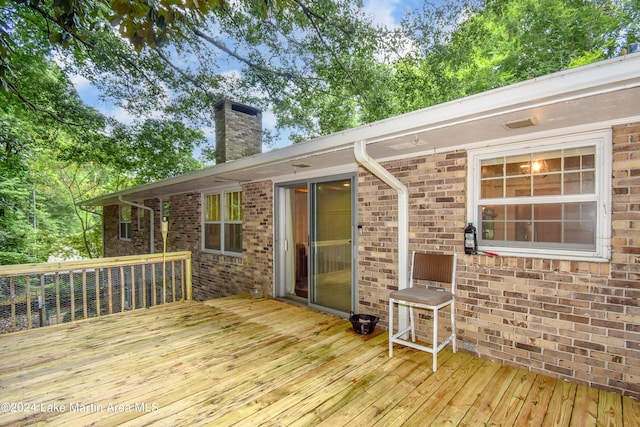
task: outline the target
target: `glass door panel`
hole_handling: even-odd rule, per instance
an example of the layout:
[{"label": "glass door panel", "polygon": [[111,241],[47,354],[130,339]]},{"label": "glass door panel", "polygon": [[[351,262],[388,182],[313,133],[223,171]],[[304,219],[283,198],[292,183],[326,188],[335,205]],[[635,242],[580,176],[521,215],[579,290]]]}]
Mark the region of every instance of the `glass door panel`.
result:
[{"label": "glass door panel", "polygon": [[347,179],[316,183],[311,184],[311,202],[310,252],[312,272],[311,273],[309,303],[324,307],[341,312],[349,313],[352,309],[352,284],[353,280],[352,255],[352,179]]}]

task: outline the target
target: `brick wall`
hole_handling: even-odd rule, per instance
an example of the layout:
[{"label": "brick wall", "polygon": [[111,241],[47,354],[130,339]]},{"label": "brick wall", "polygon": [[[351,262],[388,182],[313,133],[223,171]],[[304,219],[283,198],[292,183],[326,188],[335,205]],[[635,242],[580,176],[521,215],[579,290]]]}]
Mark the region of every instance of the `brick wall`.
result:
[{"label": "brick wall", "polygon": [[[522,257],[491,257],[483,255],[463,255],[463,231],[465,224],[466,152],[455,152],[431,155],[425,158],[394,161],[383,165],[408,186],[410,193],[410,249],[458,253],[458,304],[456,309],[458,348],[474,352],[481,357],[499,361],[509,365],[640,398],[640,284],[638,280],[640,269],[640,124],[614,127],[613,164],[612,261],[603,263],[554,260]],[[396,288],[397,242],[394,230],[397,226],[397,202],[395,192],[362,168],[359,177],[359,222],[364,226],[359,241],[359,310],[380,316],[382,325],[388,325],[388,293]],[[451,329],[446,310],[440,320],[442,329]],[[428,323],[422,318],[418,333],[425,339]]]},{"label": "brick wall", "polygon": [[[243,197],[243,257],[228,256],[201,251],[202,215],[201,193],[189,193],[170,196],[169,229],[167,244],[167,252],[192,251],[192,271],[193,299],[202,300],[248,292],[255,284],[263,287],[265,295],[272,296],[273,258],[273,193],[271,180],[263,182],[247,184],[242,187]],[[130,242],[118,239],[118,206],[105,206],[104,227],[105,256],[113,256],[149,253],[149,216],[147,212],[146,225],[142,230],[138,230],[137,208],[132,208],[132,237]],[[153,208],[155,212],[155,252],[161,254],[163,244],[160,224],[161,214],[160,209],[161,205],[158,199],[145,200],[145,205]]]},{"label": "brick wall", "polygon": [[[150,212],[145,212],[144,224],[141,228],[138,219],[138,211],[143,209],[132,206],[131,211],[132,220],[131,229],[131,240],[127,241],[119,239],[119,205],[104,206],[103,213],[104,213],[103,226],[104,256],[109,257],[138,254],[145,254],[150,252]],[[158,218],[161,218],[160,210],[160,203],[158,199],[149,199],[144,202],[144,205],[154,209],[155,221],[155,252],[158,253],[162,251],[162,239],[160,226]]]},{"label": "brick wall", "polygon": [[273,250],[274,222],[273,214],[274,210],[273,185],[271,181],[264,181],[243,186],[243,258],[246,267],[244,271],[246,280],[242,289],[247,291],[250,287],[257,286],[262,287],[265,296],[273,296],[274,256]]},{"label": "brick wall", "polygon": [[128,255],[134,253],[133,239],[131,240],[121,240],[119,236],[119,205],[112,205],[103,207],[103,242],[104,248],[103,252],[105,257],[110,257]]},{"label": "brick wall", "polygon": [[194,272],[194,290],[196,279],[199,284],[199,300],[246,293],[255,286],[263,287],[264,296],[272,296],[273,260],[273,186],[271,181],[264,181],[242,185],[243,213],[243,257],[235,257],[203,252],[198,252],[198,273]]}]

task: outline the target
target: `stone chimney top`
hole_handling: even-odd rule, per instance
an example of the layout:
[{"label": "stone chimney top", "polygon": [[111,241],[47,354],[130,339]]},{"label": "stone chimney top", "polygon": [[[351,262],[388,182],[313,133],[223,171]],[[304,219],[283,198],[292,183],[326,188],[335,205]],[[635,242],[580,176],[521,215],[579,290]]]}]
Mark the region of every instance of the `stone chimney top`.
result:
[{"label": "stone chimney top", "polygon": [[260,153],[262,150],[262,112],[256,108],[229,100],[224,99],[215,104],[216,163],[221,163]]}]

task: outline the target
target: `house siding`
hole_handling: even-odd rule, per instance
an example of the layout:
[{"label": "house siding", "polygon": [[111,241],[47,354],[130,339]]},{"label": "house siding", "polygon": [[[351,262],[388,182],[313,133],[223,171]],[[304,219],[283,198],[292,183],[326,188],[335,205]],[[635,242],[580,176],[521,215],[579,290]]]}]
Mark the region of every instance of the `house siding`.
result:
[{"label": "house siding", "polygon": [[[611,262],[564,261],[524,257],[493,257],[482,255],[460,255],[458,263],[458,287],[456,313],[459,348],[505,364],[640,398],[640,328],[639,324],[640,270],[640,123],[613,127],[612,252]],[[386,168],[408,186],[410,194],[409,223],[409,245],[412,250],[465,253],[462,245],[466,216],[466,151],[457,151],[383,163]],[[396,289],[397,241],[397,195],[382,182],[361,167],[359,177],[359,223],[364,227],[359,242],[359,311],[379,316],[381,325],[388,326],[388,293]],[[449,316],[446,310],[439,320],[442,328],[450,330]],[[421,319],[418,334],[427,337],[426,319]]]}]

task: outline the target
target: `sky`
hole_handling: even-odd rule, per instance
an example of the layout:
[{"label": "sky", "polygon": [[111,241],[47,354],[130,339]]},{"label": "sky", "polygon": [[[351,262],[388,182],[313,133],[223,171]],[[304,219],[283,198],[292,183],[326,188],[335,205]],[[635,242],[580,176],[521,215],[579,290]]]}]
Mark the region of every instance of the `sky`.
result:
[{"label": "sky", "polygon": [[[398,26],[406,11],[418,9],[422,7],[424,0],[364,0],[364,8],[366,13],[373,17],[374,21],[390,27]],[[114,118],[122,123],[129,124],[133,122],[134,118],[125,110],[107,101],[100,101],[100,91],[83,77],[77,76],[73,81],[82,100],[87,104],[95,108],[103,114]],[[264,150],[283,147],[291,144],[288,138],[289,132],[285,131],[280,131],[280,137],[271,147],[264,147]],[[276,117],[269,111],[263,111],[263,129],[275,129]],[[214,142],[214,129],[209,128],[207,129],[202,129],[209,140]],[[226,71],[231,72],[235,70],[231,69]]]}]

